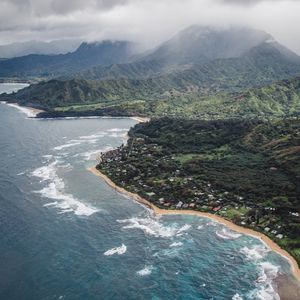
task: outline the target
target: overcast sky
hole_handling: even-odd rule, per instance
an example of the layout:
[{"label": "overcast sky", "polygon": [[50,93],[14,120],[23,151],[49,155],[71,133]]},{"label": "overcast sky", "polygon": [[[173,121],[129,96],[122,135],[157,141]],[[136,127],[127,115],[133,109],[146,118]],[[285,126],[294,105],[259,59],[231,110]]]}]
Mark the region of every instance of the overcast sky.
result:
[{"label": "overcast sky", "polygon": [[0,44],[6,44],[11,42],[31,40],[42,40],[47,41],[55,39],[78,38],[89,41],[108,39],[122,39],[140,42],[145,47],[150,47],[172,36],[179,30],[192,24],[198,24],[218,26],[230,26],[235,25],[248,26],[264,30],[270,33],[280,42],[300,54],[300,0],[157,0],[0,0]]}]

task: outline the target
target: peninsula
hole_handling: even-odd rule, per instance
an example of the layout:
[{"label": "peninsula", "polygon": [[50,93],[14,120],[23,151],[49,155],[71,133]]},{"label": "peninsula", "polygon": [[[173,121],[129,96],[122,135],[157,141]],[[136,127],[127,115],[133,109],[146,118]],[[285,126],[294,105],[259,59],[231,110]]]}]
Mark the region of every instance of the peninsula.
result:
[{"label": "peninsula", "polygon": [[298,266],[300,262],[299,215],[300,208],[297,200],[299,196],[299,150],[300,124],[298,119],[292,119],[272,121],[240,120],[209,121],[172,119],[164,118],[137,125],[129,131],[129,139],[127,145],[123,145],[117,149],[102,154],[98,166],[92,170],[119,191],[127,194],[150,207],[159,213],[184,213],[212,217],[236,230],[259,237],[276,251],[289,258],[293,265],[295,275],[300,279]]}]

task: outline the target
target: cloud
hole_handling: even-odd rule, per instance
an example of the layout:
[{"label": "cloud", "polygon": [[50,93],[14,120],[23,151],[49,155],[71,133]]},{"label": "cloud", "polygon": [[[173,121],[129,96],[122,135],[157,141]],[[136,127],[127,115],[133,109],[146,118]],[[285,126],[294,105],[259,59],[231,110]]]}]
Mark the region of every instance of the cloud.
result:
[{"label": "cloud", "polygon": [[127,39],[141,43],[144,48],[152,47],[173,35],[178,31],[192,24],[198,24],[221,27],[228,26],[248,26],[264,30],[270,33],[280,42],[300,53],[300,42],[299,38],[300,28],[299,12],[300,8],[300,1],[291,0],[178,0],[50,0],[1,0],[0,19],[0,44],[18,41],[33,40],[43,40],[47,41],[55,39],[76,38],[89,41],[108,39]]},{"label": "cloud", "polygon": [[[232,4],[236,5],[243,6],[253,5],[265,2],[270,2],[268,3],[275,2],[283,2],[286,0],[219,0],[222,2],[228,4]],[[299,1],[297,0],[288,0],[291,1]]]}]

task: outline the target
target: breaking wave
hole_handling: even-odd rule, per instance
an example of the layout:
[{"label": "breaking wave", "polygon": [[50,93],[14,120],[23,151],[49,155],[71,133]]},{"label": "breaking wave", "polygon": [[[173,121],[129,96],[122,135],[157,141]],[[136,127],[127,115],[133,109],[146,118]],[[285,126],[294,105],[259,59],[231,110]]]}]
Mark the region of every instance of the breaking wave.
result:
[{"label": "breaking wave", "polygon": [[250,248],[246,246],[240,249],[240,252],[245,255],[246,259],[249,260],[259,260],[265,257],[265,256],[269,251],[270,253],[270,249],[269,249],[263,245],[256,245],[251,248]]},{"label": "breaking wave", "polygon": [[126,132],[129,130],[125,128],[111,128],[113,129],[109,129],[108,132]]},{"label": "breaking wave", "polygon": [[105,253],[104,251],[104,255],[109,256],[113,255],[115,254],[120,255],[124,254],[127,250],[127,249],[126,245],[123,244],[119,247],[115,247],[106,251]]},{"label": "breaking wave", "polygon": [[74,155],[74,157],[80,156],[84,158],[84,160],[95,160],[100,153],[102,152],[106,152],[113,149],[113,147],[111,146],[107,146],[101,149],[95,150],[93,150],[89,151]]},{"label": "breaking wave", "polygon": [[7,105],[13,107],[17,109],[23,113],[24,113],[28,116],[26,117],[32,118],[36,117],[37,113],[31,109],[24,107],[17,105],[19,104],[7,103]]},{"label": "breaking wave", "polygon": [[58,151],[63,149],[75,146],[81,144],[81,142],[79,141],[75,142],[72,142],[58,146],[54,147],[53,149]]},{"label": "breaking wave", "polygon": [[47,186],[36,192],[41,194],[43,197],[51,199],[58,200],[44,205],[45,207],[52,206],[61,209],[60,213],[74,212],[74,214],[84,216],[89,216],[98,211],[98,209],[87,205],[83,203],[72,195],[68,193],[64,193],[65,186],[64,182],[57,174],[58,161],[56,159],[55,161],[45,166],[38,168],[32,172],[32,175],[41,179],[41,182],[45,181],[48,183]]},{"label": "breaking wave", "polygon": [[170,247],[178,247],[183,245],[183,243],[181,242],[175,242],[171,244]]},{"label": "breaking wave", "polygon": [[263,262],[259,264],[260,272],[260,276],[257,278],[256,283],[256,289],[249,293],[250,299],[267,300],[280,300],[280,298],[276,290],[275,286],[274,281],[278,275],[279,269],[279,267],[272,264],[273,263],[267,262]]},{"label": "breaking wave", "polygon": [[243,300],[243,299],[237,292],[232,298],[232,300]]},{"label": "breaking wave", "polygon": [[168,238],[176,235],[180,235],[181,233],[186,231],[190,229],[191,225],[186,224],[182,227],[178,228],[174,226],[165,226],[158,221],[157,219],[148,217],[149,218],[143,218],[133,217],[135,218],[121,220],[117,220],[117,222],[126,224],[128,224],[122,227],[125,229],[139,229],[143,231],[144,233],[152,236],[159,237]]},{"label": "breaking wave", "polygon": [[229,230],[225,228],[223,228],[219,231],[216,231],[216,235],[221,238],[224,239],[229,240],[233,240],[238,238],[242,236],[242,234],[237,233],[233,231]]}]

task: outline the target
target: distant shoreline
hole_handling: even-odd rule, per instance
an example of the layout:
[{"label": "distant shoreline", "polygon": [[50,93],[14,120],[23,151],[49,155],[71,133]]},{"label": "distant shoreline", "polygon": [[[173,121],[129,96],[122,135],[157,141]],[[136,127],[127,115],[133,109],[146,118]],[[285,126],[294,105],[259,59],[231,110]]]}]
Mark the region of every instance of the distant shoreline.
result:
[{"label": "distant shoreline", "polygon": [[35,118],[39,115],[37,114],[44,112],[43,110],[34,108],[33,107],[23,106],[22,106],[17,103],[13,102],[1,101],[1,103],[3,103],[9,106],[14,107],[18,109],[24,113],[26,113],[28,117]]},{"label": "distant shoreline", "polygon": [[138,202],[152,209],[156,214],[163,215],[171,215],[182,214],[209,218],[222,224],[237,232],[250,236],[257,238],[265,244],[272,250],[276,252],[289,261],[293,274],[300,284],[300,270],[296,261],[287,251],[283,249],[268,237],[262,233],[248,228],[237,225],[217,215],[209,213],[192,210],[174,210],[162,209],[154,205],[154,204],[143,198],[137,194],[130,192],[123,188],[117,185],[108,177],[100,171],[95,167],[87,169],[95,175],[103,179],[107,184],[118,192],[125,195]]}]

